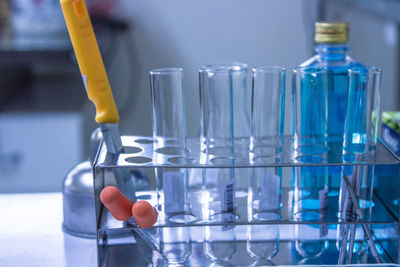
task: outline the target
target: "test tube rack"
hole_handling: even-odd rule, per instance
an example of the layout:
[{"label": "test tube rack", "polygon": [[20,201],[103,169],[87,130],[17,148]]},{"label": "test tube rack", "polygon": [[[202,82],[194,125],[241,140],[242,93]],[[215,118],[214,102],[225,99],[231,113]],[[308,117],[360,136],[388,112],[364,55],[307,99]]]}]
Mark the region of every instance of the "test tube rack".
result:
[{"label": "test tube rack", "polygon": [[[382,264],[400,264],[399,235],[400,160],[386,148],[382,141],[378,140],[375,154],[353,162],[343,161],[341,153],[316,163],[301,162],[301,156],[308,156],[296,148],[294,136],[284,136],[282,150],[277,152],[271,164],[258,164],[251,161],[248,151],[249,141],[245,138],[235,138],[235,159],[232,164],[213,164],[214,155],[209,155],[206,161],[201,159],[200,138],[187,139],[187,157],[181,157],[182,153],[175,153],[177,147],[169,147],[155,150],[154,140],[150,137],[138,136],[123,136],[122,141],[126,153],[115,156],[108,154],[105,144],[100,145],[93,169],[97,230],[98,266],[146,266],[164,261],[156,247],[148,246],[140,231],[145,231],[145,235],[152,236],[157,244],[157,231],[168,228],[182,228],[189,229],[191,238],[191,255],[185,263],[189,266],[208,266],[212,261],[204,255],[204,229],[208,227],[229,227],[235,231],[235,240],[223,240],[227,242],[235,242],[235,254],[226,262],[232,265],[248,266],[256,261],[248,254],[249,242],[249,229],[254,226],[264,227],[267,232],[269,226],[279,230],[279,239],[277,253],[269,260],[276,265],[315,264],[313,265],[337,264],[338,254],[338,228],[342,225],[356,226],[358,239],[361,224],[369,228]],[[170,222],[160,208],[159,219],[152,229],[136,231],[137,227],[133,223],[116,221],[98,199],[101,191],[105,186],[115,183],[116,178],[113,173],[114,168],[125,168],[137,173],[139,169],[149,180],[149,185],[142,188],[138,185],[136,189],[137,198],[149,201],[153,206],[157,206],[157,194],[154,175],[155,168],[185,168],[189,170],[190,187],[189,191],[194,219],[183,223]],[[373,167],[373,178],[364,186],[373,193],[369,203],[360,203],[364,212],[364,218],[351,221],[342,221],[338,219],[338,195],[333,192],[339,188],[327,188],[326,213],[323,217],[315,220],[300,220],[295,216],[293,206],[294,190],[292,180],[293,168],[320,166],[318,167],[347,166]],[[202,170],[210,168],[231,168],[248,170],[266,167],[282,168],[281,197],[281,206],[276,220],[262,221],[249,217],[247,195],[249,177],[237,177],[236,196],[236,220],[228,222],[202,219],[201,182]],[[377,262],[371,254],[366,241],[362,238],[358,240],[359,247],[352,263],[372,264]],[[307,244],[321,246],[321,252],[311,256],[303,253]],[[340,151],[339,142],[332,141],[328,145],[331,150]],[[262,235],[257,237],[257,241],[262,242]],[[309,233],[307,237],[300,233]]]}]

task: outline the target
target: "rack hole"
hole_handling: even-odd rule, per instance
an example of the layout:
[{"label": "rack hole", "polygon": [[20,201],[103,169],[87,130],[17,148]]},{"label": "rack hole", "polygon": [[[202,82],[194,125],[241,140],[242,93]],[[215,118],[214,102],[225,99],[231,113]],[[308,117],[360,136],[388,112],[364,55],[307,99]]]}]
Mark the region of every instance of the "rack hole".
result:
[{"label": "rack hole", "polygon": [[137,164],[143,164],[151,162],[152,160],[151,158],[136,156],[138,157],[130,157],[125,159],[127,162]]},{"label": "rack hole", "polygon": [[275,163],[279,162],[279,155],[271,155],[269,156],[261,156],[257,157],[252,160],[254,164],[266,164]]},{"label": "rack hole", "polygon": [[206,148],[203,152],[204,153],[221,157],[228,157],[233,156],[234,152],[233,148],[225,147],[208,147],[210,148]]},{"label": "rack hole", "polygon": [[183,224],[190,223],[194,222],[197,218],[196,217],[192,215],[187,215],[187,214],[185,215],[176,215],[169,218],[169,222],[170,221],[174,223]]},{"label": "rack hole", "polygon": [[217,213],[219,214],[215,214],[210,217],[210,220],[216,222],[233,222],[240,218],[236,214],[230,213]]},{"label": "rack hole", "polygon": [[144,144],[152,144],[154,141],[150,139],[138,139],[134,141],[137,143]]},{"label": "rack hole", "polygon": [[304,154],[309,154],[313,155],[318,154],[322,154],[328,151],[328,149],[326,146],[320,145],[300,145],[296,150]]},{"label": "rack hole", "polygon": [[133,154],[141,152],[142,150],[141,148],[132,146],[124,146],[124,154]]},{"label": "rack hole", "polygon": [[218,157],[211,159],[211,163],[219,165],[230,165],[234,164],[234,159],[230,157]]},{"label": "rack hole", "polygon": [[173,157],[168,159],[168,162],[175,164],[182,164],[187,165],[192,164],[196,161],[195,160],[191,158],[179,157]]},{"label": "rack hole", "polygon": [[343,162],[348,163],[361,163],[366,161],[367,159],[366,155],[365,155],[358,153],[356,154],[346,154],[342,156],[342,158]]},{"label": "rack hole", "polygon": [[269,221],[278,220],[280,217],[280,215],[274,212],[257,212],[257,213],[253,215],[253,218],[257,220],[264,221]]},{"label": "rack hole", "polygon": [[137,195],[137,199],[144,200],[148,200],[152,199],[152,195],[146,194],[142,195]]},{"label": "rack hole", "polygon": [[302,155],[304,156],[299,156],[295,158],[298,161],[304,163],[319,163],[323,161],[323,158],[318,156],[310,155]]},{"label": "rack hole", "polygon": [[160,154],[171,155],[184,155],[184,154],[189,152],[189,150],[185,148],[181,147],[173,146],[167,146],[169,147],[164,147],[156,149],[155,152],[156,152]]},{"label": "rack hole", "polygon": [[296,213],[294,217],[296,220],[303,221],[317,221],[321,218],[321,214],[319,212],[313,211],[301,211],[297,213]]}]

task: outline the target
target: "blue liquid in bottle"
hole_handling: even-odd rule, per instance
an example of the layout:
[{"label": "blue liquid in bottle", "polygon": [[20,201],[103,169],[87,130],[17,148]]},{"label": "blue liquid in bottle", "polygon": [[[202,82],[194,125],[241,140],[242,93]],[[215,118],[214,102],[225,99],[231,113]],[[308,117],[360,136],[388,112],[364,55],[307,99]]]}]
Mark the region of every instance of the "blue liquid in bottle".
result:
[{"label": "blue liquid in bottle", "polygon": [[[305,125],[314,130],[326,128],[328,136],[328,145],[329,149],[327,153],[328,162],[336,162],[341,160],[348,93],[348,70],[353,67],[362,65],[351,58],[347,53],[349,49],[348,45],[344,43],[332,43],[326,42],[318,44],[315,48],[316,55],[299,65],[303,67],[319,67],[327,69],[327,121],[318,120],[316,124],[320,123],[325,125]],[[301,172],[297,183],[301,183],[300,188],[307,190],[305,185],[311,185],[312,189],[308,189],[312,194],[318,187],[320,199],[313,198],[320,204],[327,200],[327,197],[338,197],[341,184],[341,166],[334,166],[324,167],[313,167],[299,168]],[[313,242],[307,243],[307,246],[296,246],[297,251],[306,258],[310,257],[314,258],[324,252],[328,245],[326,238],[327,226],[321,226],[320,231],[320,239]],[[302,105],[307,106],[310,101],[316,101],[318,98],[311,99],[302,97],[301,101]],[[324,214],[320,214],[320,220],[324,220]],[[326,189],[321,188],[325,180]],[[302,195],[307,192],[302,190],[300,194]],[[305,245],[301,241],[299,244]],[[325,168],[325,176],[323,173]]]},{"label": "blue liquid in bottle", "polygon": [[346,54],[349,49],[347,44],[319,44],[314,48],[317,54],[299,66],[305,66],[326,67],[328,71],[328,131],[330,138],[341,143],[344,130],[344,125],[347,101],[348,89],[348,69],[357,66],[363,66]]},{"label": "blue liquid in bottle", "polygon": [[[303,66],[308,66],[323,67],[327,68],[328,74],[328,126],[329,144],[328,161],[338,161],[341,154],[342,148],[348,93],[348,70],[353,67],[362,65],[350,57],[347,53],[350,47],[346,44],[335,44],[323,43],[325,44],[320,44],[315,47],[316,55],[300,65]],[[342,169],[338,166],[331,166],[329,169],[329,197],[337,197],[341,179],[340,174]],[[304,101],[309,101],[305,99]]]}]

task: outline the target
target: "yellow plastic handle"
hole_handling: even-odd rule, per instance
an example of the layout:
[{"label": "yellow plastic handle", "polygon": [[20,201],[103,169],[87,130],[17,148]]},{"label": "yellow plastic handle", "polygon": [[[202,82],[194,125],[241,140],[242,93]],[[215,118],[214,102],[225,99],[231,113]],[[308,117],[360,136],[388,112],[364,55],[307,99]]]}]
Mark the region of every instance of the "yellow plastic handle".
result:
[{"label": "yellow plastic handle", "polygon": [[118,123],[119,117],[103,62],[94,33],[84,0],[60,0],[61,5],[71,40],[76,56],[82,77],[84,81],[88,97],[94,104],[96,108],[96,121],[99,123]]}]

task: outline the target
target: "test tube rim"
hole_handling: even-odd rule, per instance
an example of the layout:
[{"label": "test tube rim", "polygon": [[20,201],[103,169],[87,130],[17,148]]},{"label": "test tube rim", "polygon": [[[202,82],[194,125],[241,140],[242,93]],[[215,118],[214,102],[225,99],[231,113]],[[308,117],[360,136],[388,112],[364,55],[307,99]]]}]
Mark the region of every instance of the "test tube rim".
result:
[{"label": "test tube rim", "polygon": [[308,66],[299,66],[293,69],[293,71],[294,75],[296,73],[315,74],[322,74],[327,73],[327,69],[326,67]]},{"label": "test tube rim", "polygon": [[259,73],[259,72],[263,73],[267,72],[282,73],[286,73],[286,68],[279,66],[273,66],[261,65],[252,68],[253,73]]},{"label": "test tube rim", "polygon": [[167,67],[169,68],[161,68],[150,70],[150,75],[166,75],[174,73],[183,73],[183,68],[169,67],[171,68]]},{"label": "test tube rim", "polygon": [[367,70],[366,74],[378,74],[382,73],[382,69],[380,67],[374,66],[355,66],[348,69],[349,75],[354,74],[366,73],[365,72],[365,70]]},{"label": "test tube rim", "polygon": [[223,66],[212,66],[214,67],[208,66],[204,66],[199,68],[199,73],[230,73],[231,69],[229,67]]},{"label": "test tube rim", "polygon": [[199,68],[199,72],[224,72],[228,71],[237,72],[247,72],[249,68],[249,67],[247,63],[233,62],[228,62],[220,61],[222,62],[217,62],[209,64],[206,65]]},{"label": "test tube rim", "polygon": [[248,70],[249,66],[247,63],[243,63],[234,61],[219,61],[209,64],[207,64],[206,67],[216,67],[218,66],[223,67],[227,67],[232,69],[233,71]]}]

